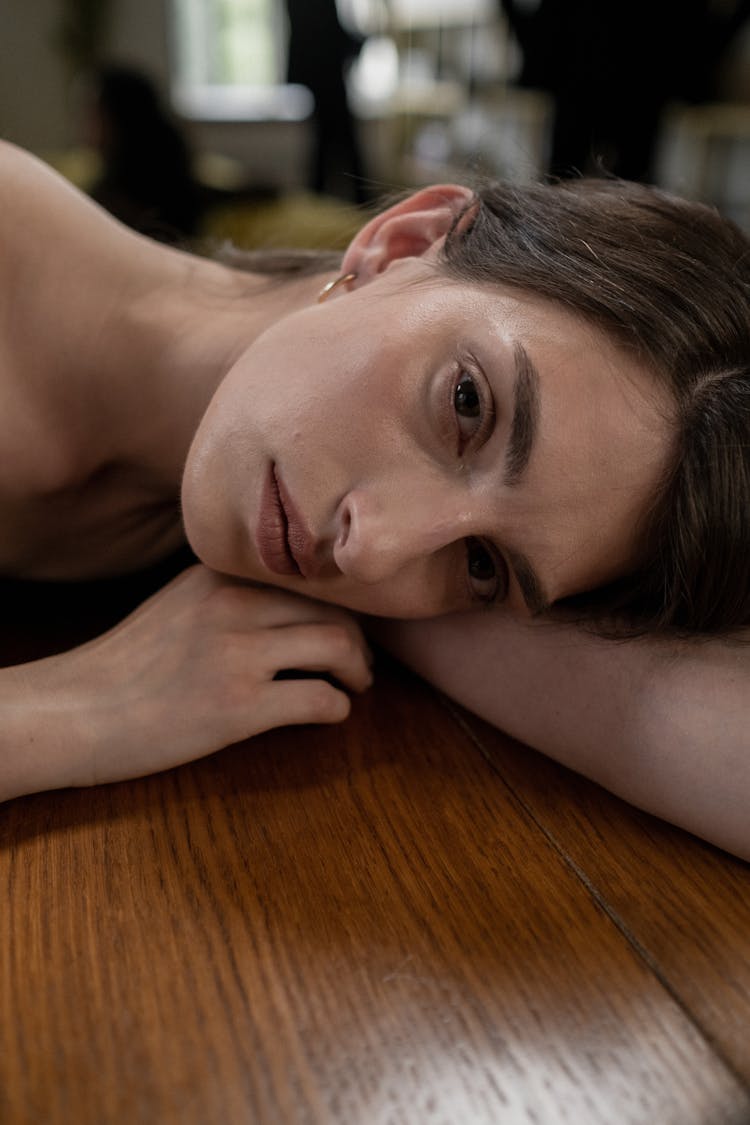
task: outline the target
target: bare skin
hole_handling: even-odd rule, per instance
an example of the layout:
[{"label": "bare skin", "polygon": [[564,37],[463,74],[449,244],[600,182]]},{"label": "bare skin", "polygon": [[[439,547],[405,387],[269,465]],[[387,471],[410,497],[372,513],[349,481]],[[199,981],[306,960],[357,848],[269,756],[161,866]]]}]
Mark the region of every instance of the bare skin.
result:
[{"label": "bare skin", "polygon": [[642,808],[682,827],[750,861],[748,718],[750,691],[750,637],[697,643],[645,639],[623,643],[604,640],[570,627],[518,619],[499,611],[478,616],[456,615],[420,622],[371,622],[368,629],[378,641],[445,693],[481,717]]},{"label": "bare skin", "polygon": [[249,587],[197,565],[187,570],[108,633],[66,654],[3,670],[0,679],[0,711],[4,719],[0,759],[0,800],[48,788],[91,785],[145,775],[174,766],[282,724],[341,722],[351,710],[348,695],[322,679],[274,681],[277,671],[289,668],[330,673],[352,691],[363,691],[371,682],[369,653],[357,624],[344,611],[276,590]]},{"label": "bare skin", "polygon": [[[750,855],[744,739],[749,666],[745,652],[717,644],[667,651],[655,644],[610,646],[567,630],[534,626],[512,560],[523,551],[550,600],[615,576],[629,566],[634,521],[669,452],[669,404],[657,396],[648,373],[568,315],[505,291],[483,306],[483,293],[436,289],[432,261],[449,222],[467,198],[464,188],[436,188],[366,227],[344,259],[358,280],[318,307],[321,276],[279,286],[151,243],[120,227],[30,156],[0,144],[0,371],[0,527],[0,574],[38,579],[71,580],[133,571],[161,558],[184,541],[183,510],[190,542],[206,563],[183,574],[110,633],[70,653],[0,672],[0,799],[41,789],[123,779],[176,765],[284,722],[334,722],[348,714],[348,696],[324,681],[275,681],[274,673],[289,666],[331,673],[349,690],[363,690],[371,681],[369,652],[359,624],[344,608],[402,618],[468,610],[490,590],[502,608],[379,627],[378,636],[418,670],[491,721],[633,800],[743,855]],[[539,371],[537,439],[521,479],[508,484],[503,472],[515,366],[480,362],[472,376],[493,424],[480,428],[469,411],[447,429],[440,413],[485,342],[506,358],[523,346]],[[270,571],[256,538],[267,466],[276,464],[309,526],[310,575]],[[494,569],[467,566],[475,542],[485,545]],[[405,494],[415,500],[403,525],[397,523]],[[469,323],[468,345],[450,349]],[[705,753],[709,730],[717,731],[711,758]]]},{"label": "bare skin", "polygon": [[[190,437],[230,356],[279,312],[275,292],[259,303],[236,299],[254,288],[252,279],[156,246],[120,227],[27,154],[2,144],[0,176],[2,314],[2,484],[0,488],[0,573],[19,578],[70,580],[137,570],[185,542],[178,507],[181,470]],[[195,566],[104,637],[62,656],[2,670],[0,688],[3,733],[0,751],[0,797],[142,775],[197,757],[281,723],[341,721],[349,711],[348,695],[324,681],[274,681],[277,670],[293,667],[331,673],[349,690],[363,690],[371,681],[369,651],[356,621],[342,610],[268,588],[255,588]],[[311,297],[293,287],[284,291],[284,308]],[[201,308],[216,315],[197,318],[203,329],[198,338],[192,329]],[[184,724],[173,738],[178,712]]]}]

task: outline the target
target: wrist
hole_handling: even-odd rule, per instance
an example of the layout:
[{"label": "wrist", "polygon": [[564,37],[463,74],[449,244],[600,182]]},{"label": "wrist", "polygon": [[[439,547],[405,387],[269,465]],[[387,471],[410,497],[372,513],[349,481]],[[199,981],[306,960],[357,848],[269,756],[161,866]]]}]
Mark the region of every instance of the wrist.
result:
[{"label": "wrist", "polygon": [[59,666],[70,656],[66,655],[0,669],[0,801],[44,790],[91,784],[89,758],[85,745],[82,703]]}]

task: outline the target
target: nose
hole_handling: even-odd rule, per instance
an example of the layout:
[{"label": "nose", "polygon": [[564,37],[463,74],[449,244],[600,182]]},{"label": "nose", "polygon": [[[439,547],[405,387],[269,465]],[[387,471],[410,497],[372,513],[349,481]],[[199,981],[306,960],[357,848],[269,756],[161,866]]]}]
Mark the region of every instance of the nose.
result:
[{"label": "nose", "polygon": [[386,496],[378,495],[365,489],[350,491],[342,502],[337,513],[337,533],[333,549],[334,560],[343,574],[365,584],[376,584],[393,577],[411,564],[430,557],[443,547],[469,534],[467,526],[471,518],[464,501],[463,505],[447,497],[444,489],[430,491],[420,490],[419,496],[410,496],[402,492]]}]

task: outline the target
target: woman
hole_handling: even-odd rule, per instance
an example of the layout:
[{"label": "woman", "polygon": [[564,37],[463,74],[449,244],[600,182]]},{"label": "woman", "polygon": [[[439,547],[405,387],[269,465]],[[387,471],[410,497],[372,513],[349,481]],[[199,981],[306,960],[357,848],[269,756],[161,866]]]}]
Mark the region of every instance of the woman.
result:
[{"label": "woman", "polygon": [[[281,723],[338,721],[349,711],[346,693],[324,679],[274,680],[284,668],[326,673],[350,690],[370,684],[368,648],[350,611],[393,619],[430,618],[426,624],[380,626],[385,642],[475,710],[617,790],[738,852],[750,854],[746,809],[750,778],[741,719],[748,676],[746,652],[719,639],[694,650],[684,642],[599,640],[569,618],[604,621],[608,630],[724,632],[743,628],[750,617],[747,528],[748,245],[741,235],[708,211],[634,188],[490,190],[483,201],[458,185],[425,188],[372,219],[352,241],[339,269],[274,279],[183,254],[128,232],[27,154],[5,145],[0,176],[3,287],[2,558],[4,575],[65,581],[130,572],[165,557],[187,539],[200,560],[108,634],[68,653],[0,672],[0,796],[119,779],[166,768]],[[730,683],[735,711],[708,772],[702,731],[685,751],[670,708],[704,674]],[[651,702],[646,743],[638,686],[665,662],[679,688]],[[598,692],[615,684],[612,708],[597,703]],[[728,710],[719,694],[712,721],[723,723]],[[629,743],[604,741],[626,726]],[[506,700],[497,685],[513,682]]]}]

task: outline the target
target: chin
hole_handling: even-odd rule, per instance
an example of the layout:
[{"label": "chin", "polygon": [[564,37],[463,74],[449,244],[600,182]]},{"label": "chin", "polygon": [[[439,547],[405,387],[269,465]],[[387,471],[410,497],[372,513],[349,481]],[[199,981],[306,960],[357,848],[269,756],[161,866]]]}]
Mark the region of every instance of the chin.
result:
[{"label": "chin", "polygon": [[222,549],[222,538],[212,520],[197,506],[192,503],[183,490],[182,505],[182,518],[185,537],[190,548],[199,560],[210,569],[226,573],[237,573],[230,565],[229,551]]}]

